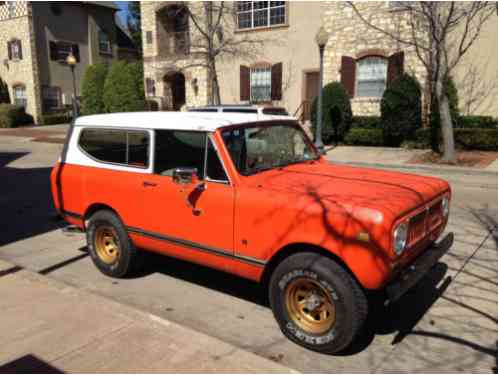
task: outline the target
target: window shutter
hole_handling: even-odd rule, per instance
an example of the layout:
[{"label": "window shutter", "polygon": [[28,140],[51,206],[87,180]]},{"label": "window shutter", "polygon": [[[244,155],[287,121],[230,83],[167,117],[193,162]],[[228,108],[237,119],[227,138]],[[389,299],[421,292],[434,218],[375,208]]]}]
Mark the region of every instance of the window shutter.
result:
[{"label": "window shutter", "polygon": [[355,87],[355,80],[356,62],[354,58],[347,56],[342,56],[341,61],[341,83],[344,87],[350,98],[354,97]]},{"label": "window shutter", "polygon": [[249,67],[241,65],[240,68],[240,100],[243,101],[249,101],[250,99],[250,71]]},{"label": "window shutter", "polygon": [[80,60],[79,45],[77,44],[73,44],[72,47],[72,52],[75,57],[77,62],[80,62]]},{"label": "window shutter", "polygon": [[401,51],[389,56],[388,60],[387,77],[387,84],[388,84],[398,77],[402,74],[403,74],[404,68],[404,52]]},{"label": "window shutter", "polygon": [[12,53],[11,46],[11,42],[7,42],[8,55],[8,59],[11,60],[12,60]]},{"label": "window shutter", "polygon": [[58,54],[57,43],[53,41],[50,41],[49,43],[50,55],[50,59],[55,61],[59,60]]},{"label": "window shutter", "polygon": [[22,51],[22,45],[20,40],[16,40],[15,43],[17,43],[18,47],[18,58],[21,59],[23,58]]},{"label": "window shutter", "polygon": [[282,99],[282,63],[277,63],[272,66],[271,71],[271,99],[277,101]]}]

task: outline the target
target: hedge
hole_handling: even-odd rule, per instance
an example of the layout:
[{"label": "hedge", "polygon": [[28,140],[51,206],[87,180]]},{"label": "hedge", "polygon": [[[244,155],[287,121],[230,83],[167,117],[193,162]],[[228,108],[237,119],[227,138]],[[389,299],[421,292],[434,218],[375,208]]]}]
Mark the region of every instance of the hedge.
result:
[{"label": "hedge", "polygon": [[102,113],[104,112],[104,107],[103,96],[105,80],[108,72],[108,68],[106,64],[102,63],[92,65],[88,65],[83,76],[82,87],[82,106],[81,111],[83,115],[88,115]]},{"label": "hedge", "polygon": [[72,120],[72,116],[68,114],[64,114],[60,113],[62,114],[49,114],[43,115],[41,119],[41,123],[44,125],[48,125],[65,124],[70,123]]},{"label": "hedge", "polygon": [[[323,87],[322,93],[323,97],[323,111],[322,136],[325,143],[328,143],[336,137],[335,141],[342,140],[344,136],[351,127],[352,115],[350,100],[342,84],[338,82],[331,82]],[[313,100],[311,111],[312,133],[315,134],[315,130],[317,117],[317,105],[318,97]]]},{"label": "hedge", "polygon": [[11,128],[16,127],[20,125],[33,124],[33,117],[26,113],[24,107],[4,103],[0,105],[0,128]]},{"label": "hedge", "polygon": [[143,84],[143,72],[141,63],[127,63],[123,61],[116,61],[111,65],[105,81],[103,94],[104,108],[106,112],[125,112],[140,111],[144,110],[146,105],[145,100]]},{"label": "hedge", "polygon": [[348,145],[375,146],[384,146],[383,132],[381,128],[376,129],[368,128],[353,128],[345,135],[344,142]]},{"label": "hedge", "polygon": [[[468,150],[498,151],[498,129],[468,128],[455,128],[454,133],[455,143],[457,148]],[[431,143],[431,130],[427,128],[417,130],[415,142],[410,143],[409,146],[419,148],[429,148]]]},{"label": "hedge", "polygon": [[10,98],[7,84],[0,78],[0,105],[1,103],[5,103],[9,104],[10,102]]},{"label": "hedge", "polygon": [[392,82],[390,84],[384,92],[381,101],[381,121],[384,137],[384,143],[389,146],[398,146],[405,140],[414,139],[416,130],[421,127],[421,90],[420,85],[416,78],[407,74],[403,74]]},{"label": "hedge", "polygon": [[380,117],[378,116],[353,116],[351,127],[352,128],[373,129],[382,129]]},{"label": "hedge", "polygon": [[460,116],[454,123],[454,128],[471,128],[492,129],[498,129],[498,120],[490,116]]}]

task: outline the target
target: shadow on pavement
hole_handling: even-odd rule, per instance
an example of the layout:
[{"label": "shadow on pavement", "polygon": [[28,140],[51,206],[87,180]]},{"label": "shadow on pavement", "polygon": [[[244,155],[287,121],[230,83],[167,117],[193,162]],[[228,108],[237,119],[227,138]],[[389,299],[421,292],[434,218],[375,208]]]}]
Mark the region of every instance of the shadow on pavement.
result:
[{"label": "shadow on pavement", "polygon": [[50,189],[50,176],[51,168],[14,168],[5,166],[13,161],[26,155],[28,153],[0,152],[0,195],[0,204],[1,208],[0,223],[2,230],[2,236],[0,236],[0,246],[35,236],[55,229],[59,227],[55,219],[56,212],[53,207]]},{"label": "shadow on pavement", "polygon": [[27,374],[31,373],[38,374],[52,374],[56,373],[60,374],[65,373],[57,368],[52,366],[46,362],[33,355],[29,354],[19,358],[0,366],[0,374],[18,373]]}]

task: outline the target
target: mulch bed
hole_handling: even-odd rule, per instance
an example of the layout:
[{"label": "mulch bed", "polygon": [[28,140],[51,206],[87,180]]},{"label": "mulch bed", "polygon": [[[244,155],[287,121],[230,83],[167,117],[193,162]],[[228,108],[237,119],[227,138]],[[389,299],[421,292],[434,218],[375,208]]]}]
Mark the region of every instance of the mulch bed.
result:
[{"label": "mulch bed", "polygon": [[30,140],[33,142],[51,143],[56,144],[64,144],[65,140],[64,138],[49,137],[45,136],[46,137],[40,137]]},{"label": "mulch bed", "polygon": [[422,154],[416,155],[406,163],[415,164],[429,164],[450,165],[464,167],[485,168],[498,158],[498,152],[478,151],[457,151],[457,162],[453,164],[446,163],[441,160],[441,155],[431,151]]},{"label": "mulch bed", "polygon": [[1,135],[8,136],[13,136],[30,138],[47,137],[47,135],[53,136],[56,135],[64,135],[67,133],[64,131],[50,131],[50,132],[32,129],[14,128],[16,129],[2,130],[0,133],[0,137]]}]

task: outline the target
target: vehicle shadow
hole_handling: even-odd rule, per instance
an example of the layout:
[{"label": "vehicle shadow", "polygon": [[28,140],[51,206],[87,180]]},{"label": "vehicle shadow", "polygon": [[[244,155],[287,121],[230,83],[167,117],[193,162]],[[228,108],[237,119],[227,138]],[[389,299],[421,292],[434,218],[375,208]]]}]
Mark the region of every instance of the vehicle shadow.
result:
[{"label": "vehicle shadow", "polygon": [[55,218],[56,213],[52,203],[50,188],[50,176],[51,168],[13,168],[5,165],[28,154],[23,152],[0,152],[0,205],[1,209],[0,224],[2,231],[0,238],[0,247],[4,245],[41,234],[58,228],[60,225]]}]

